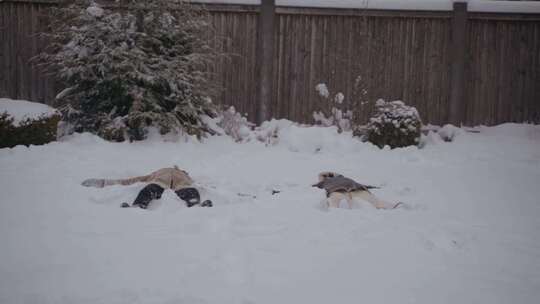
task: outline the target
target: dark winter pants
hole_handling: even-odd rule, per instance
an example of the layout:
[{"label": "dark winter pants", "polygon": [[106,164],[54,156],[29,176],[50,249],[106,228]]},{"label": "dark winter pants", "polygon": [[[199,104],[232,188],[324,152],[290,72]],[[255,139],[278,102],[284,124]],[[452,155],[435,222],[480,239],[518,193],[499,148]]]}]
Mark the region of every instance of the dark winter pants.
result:
[{"label": "dark winter pants", "polygon": [[[151,201],[155,199],[160,199],[164,190],[164,188],[156,184],[149,184],[141,190],[133,203],[133,206],[137,206],[141,208],[146,209]],[[188,207],[191,207],[200,203],[200,195],[197,189],[193,188],[186,188],[175,191],[179,198],[185,201]]]}]

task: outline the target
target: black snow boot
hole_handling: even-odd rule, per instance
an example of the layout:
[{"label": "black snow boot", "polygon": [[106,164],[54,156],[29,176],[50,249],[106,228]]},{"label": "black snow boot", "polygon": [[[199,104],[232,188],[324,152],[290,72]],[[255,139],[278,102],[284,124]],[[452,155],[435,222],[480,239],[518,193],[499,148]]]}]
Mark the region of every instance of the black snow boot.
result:
[{"label": "black snow boot", "polygon": [[181,199],[185,201],[188,207],[191,207],[196,205],[200,203],[200,196],[199,191],[195,188],[184,188],[174,192],[178,195],[178,197]]},{"label": "black snow boot", "polygon": [[150,185],[145,186],[139,193],[134,202],[132,205],[135,207],[135,206],[139,207],[143,209],[147,209],[148,206],[151,201],[155,199],[160,199],[164,190],[164,188],[156,184],[148,184]]},{"label": "black snow boot", "polygon": [[213,205],[212,201],[210,200],[205,200],[205,201],[201,203],[201,207],[212,207]]}]

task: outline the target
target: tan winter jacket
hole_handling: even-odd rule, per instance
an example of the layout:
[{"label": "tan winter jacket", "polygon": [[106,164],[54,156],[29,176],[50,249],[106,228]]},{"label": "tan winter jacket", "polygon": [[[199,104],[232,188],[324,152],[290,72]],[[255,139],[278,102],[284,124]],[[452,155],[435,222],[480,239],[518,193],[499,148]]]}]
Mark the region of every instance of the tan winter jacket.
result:
[{"label": "tan winter jacket", "polygon": [[147,175],[134,177],[125,179],[87,179],[81,184],[84,186],[101,188],[106,186],[115,185],[130,185],[139,182],[152,183],[157,184],[166,189],[171,189],[175,191],[184,188],[192,186],[193,181],[186,171],[183,171],[176,166],[172,168],[162,168]]}]

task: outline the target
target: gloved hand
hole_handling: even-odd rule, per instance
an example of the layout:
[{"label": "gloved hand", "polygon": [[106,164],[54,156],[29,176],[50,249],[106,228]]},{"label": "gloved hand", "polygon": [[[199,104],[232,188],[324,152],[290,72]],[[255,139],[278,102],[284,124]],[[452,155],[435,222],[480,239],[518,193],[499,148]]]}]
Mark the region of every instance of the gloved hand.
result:
[{"label": "gloved hand", "polygon": [[93,178],[91,179],[87,179],[83,181],[81,185],[86,187],[90,187],[103,188],[105,184],[105,180],[103,179],[97,179]]}]

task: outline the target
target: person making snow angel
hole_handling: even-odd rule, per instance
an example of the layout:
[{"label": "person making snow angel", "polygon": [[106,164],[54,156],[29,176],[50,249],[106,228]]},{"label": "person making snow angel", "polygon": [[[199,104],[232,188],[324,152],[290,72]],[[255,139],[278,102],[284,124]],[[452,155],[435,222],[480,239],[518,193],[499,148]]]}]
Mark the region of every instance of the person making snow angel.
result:
[{"label": "person making snow angel", "polygon": [[390,203],[382,200],[372,194],[369,190],[377,187],[361,184],[340,174],[333,172],[323,172],[319,174],[319,182],[311,186],[326,190],[327,201],[328,207],[339,208],[341,202],[346,201],[352,210],[354,200],[361,200],[369,202],[377,209],[393,209],[403,204],[401,202],[395,203]]},{"label": "person making snow angel", "polygon": [[[151,201],[155,199],[160,199],[165,189],[171,189],[177,194],[179,198],[186,202],[188,207],[199,205],[202,207],[212,207],[212,202],[208,199],[201,204],[199,191],[193,187],[193,181],[187,172],[175,166],[172,168],[162,168],[147,175],[134,177],[125,179],[88,179],[82,182],[82,186],[101,188],[112,185],[130,185],[139,182],[145,182],[150,183],[142,189],[131,206],[146,209]],[[121,207],[130,207],[128,203],[123,203]]]}]

